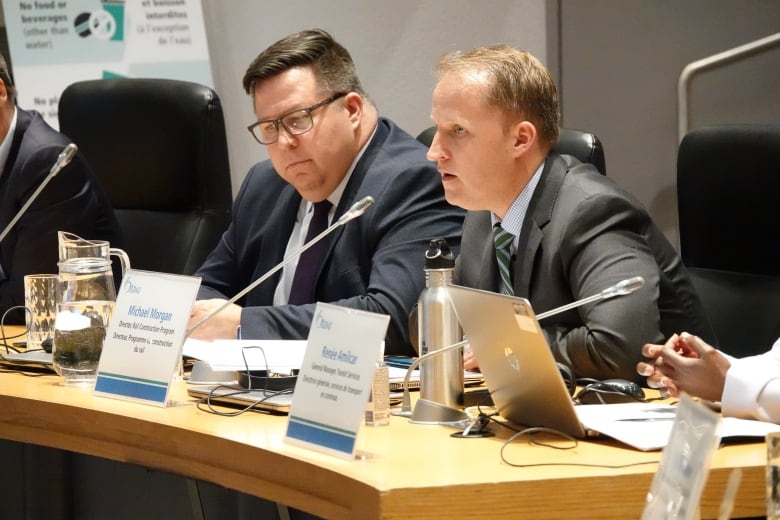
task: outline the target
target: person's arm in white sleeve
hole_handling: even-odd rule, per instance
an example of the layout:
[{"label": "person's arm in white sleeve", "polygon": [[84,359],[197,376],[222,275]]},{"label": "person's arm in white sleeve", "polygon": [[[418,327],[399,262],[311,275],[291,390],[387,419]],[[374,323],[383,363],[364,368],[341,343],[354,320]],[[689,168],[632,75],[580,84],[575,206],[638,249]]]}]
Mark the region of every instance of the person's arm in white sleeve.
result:
[{"label": "person's arm in white sleeve", "polygon": [[727,373],[722,398],[722,412],[724,416],[730,416],[757,419],[774,422],[780,422],[780,339],[778,339],[769,352],[759,355],[733,360]]}]

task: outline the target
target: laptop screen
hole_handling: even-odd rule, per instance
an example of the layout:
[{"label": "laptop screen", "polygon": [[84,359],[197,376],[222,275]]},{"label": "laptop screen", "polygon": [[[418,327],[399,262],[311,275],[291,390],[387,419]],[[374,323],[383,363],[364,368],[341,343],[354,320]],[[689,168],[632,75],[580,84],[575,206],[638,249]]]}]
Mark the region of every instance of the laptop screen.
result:
[{"label": "laptop screen", "polygon": [[577,437],[584,437],[586,433],[577,416],[572,399],[561,376],[557,365],[530,303],[524,299],[471,288],[453,285],[448,288],[450,297],[462,327],[483,374],[492,398],[500,415],[511,422],[519,425],[552,428]]}]

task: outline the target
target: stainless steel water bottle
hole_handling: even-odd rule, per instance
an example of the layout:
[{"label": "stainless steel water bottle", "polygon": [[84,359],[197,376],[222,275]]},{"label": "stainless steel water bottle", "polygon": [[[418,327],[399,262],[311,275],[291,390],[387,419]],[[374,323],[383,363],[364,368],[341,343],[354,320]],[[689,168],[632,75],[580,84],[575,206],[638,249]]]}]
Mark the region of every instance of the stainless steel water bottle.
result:
[{"label": "stainless steel water bottle", "polygon": [[[462,337],[461,329],[456,315],[447,293],[447,286],[452,283],[455,263],[454,256],[445,239],[436,238],[431,240],[425,255],[425,279],[426,285],[418,300],[418,343],[421,356],[460,341]],[[429,358],[420,365],[420,397],[451,407],[462,406],[464,381],[463,374],[463,357],[461,348]]]}]

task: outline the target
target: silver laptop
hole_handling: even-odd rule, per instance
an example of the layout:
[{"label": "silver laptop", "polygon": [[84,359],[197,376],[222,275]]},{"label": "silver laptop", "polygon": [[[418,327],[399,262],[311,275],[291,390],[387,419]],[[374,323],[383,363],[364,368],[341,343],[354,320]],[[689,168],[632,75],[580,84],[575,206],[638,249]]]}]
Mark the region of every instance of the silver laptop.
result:
[{"label": "silver laptop", "polygon": [[53,370],[52,358],[52,354],[41,350],[31,350],[22,352],[0,352],[0,363],[12,367],[21,369],[34,368],[43,368]]},{"label": "silver laptop", "polygon": [[577,415],[574,404],[531,306],[528,300],[454,285],[449,287],[449,294],[464,332],[477,359],[488,389],[499,414],[512,423],[533,427],[547,427],[581,438],[586,436],[586,431]]}]

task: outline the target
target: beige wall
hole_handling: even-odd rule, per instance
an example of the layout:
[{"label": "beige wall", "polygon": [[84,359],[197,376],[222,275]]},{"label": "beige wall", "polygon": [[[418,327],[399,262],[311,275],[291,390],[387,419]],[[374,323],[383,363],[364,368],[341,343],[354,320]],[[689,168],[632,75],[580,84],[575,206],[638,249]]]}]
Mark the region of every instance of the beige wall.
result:
[{"label": "beige wall", "polygon": [[288,0],[281,2],[270,0],[203,0],[204,12],[215,86],[224,104],[235,193],[249,166],[267,157],[263,148],[252,139],[245,127],[255,120],[249,99],[240,86],[247,64],[264,48],[289,33],[308,28],[319,27],[332,33],[352,53],[364,86],[379,108],[381,114],[389,117],[414,135],[430,125],[430,94],[433,87],[432,68],[438,56],[446,51],[504,42],[527,49],[543,60],[547,60],[548,33],[546,28],[547,4],[542,0],[399,0],[387,1],[335,0],[320,3],[304,0]]},{"label": "beige wall", "polygon": [[[774,0],[561,0],[560,42],[564,125],[591,129],[598,134],[605,146],[608,174],[641,199],[672,241],[677,244],[676,176],[677,124],[677,84],[679,76],[686,64],[780,31],[780,2]],[[696,77],[691,84],[690,128],[726,123],[780,122],[780,46],[771,51]]]}]

